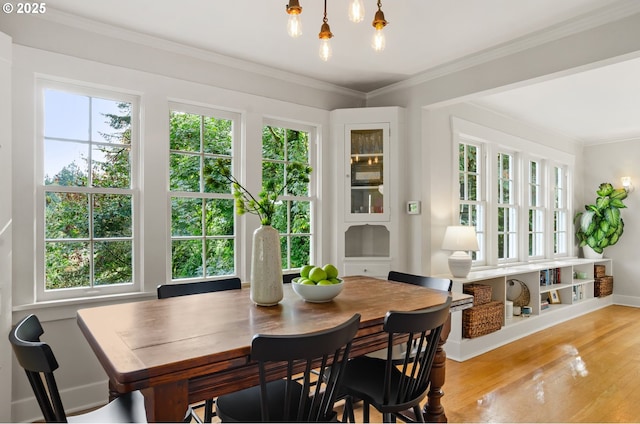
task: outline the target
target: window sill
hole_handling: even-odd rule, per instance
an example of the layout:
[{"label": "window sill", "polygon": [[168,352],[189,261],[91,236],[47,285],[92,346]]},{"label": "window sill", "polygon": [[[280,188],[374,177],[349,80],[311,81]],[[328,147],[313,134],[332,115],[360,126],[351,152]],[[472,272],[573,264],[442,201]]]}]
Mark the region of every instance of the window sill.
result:
[{"label": "window sill", "polygon": [[86,308],[112,304],[153,299],[157,297],[155,292],[144,292],[128,293],[89,297],[47,301],[17,305],[12,306],[12,313],[22,316],[30,313],[37,314],[42,322],[64,319],[75,319],[78,310]]}]

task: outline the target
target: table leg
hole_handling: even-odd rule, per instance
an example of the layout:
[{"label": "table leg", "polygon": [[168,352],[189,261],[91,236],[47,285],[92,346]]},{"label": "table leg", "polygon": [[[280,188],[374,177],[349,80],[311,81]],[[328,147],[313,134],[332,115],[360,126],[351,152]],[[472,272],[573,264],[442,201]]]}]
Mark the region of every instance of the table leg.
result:
[{"label": "table leg", "polygon": [[188,406],[188,381],[179,381],[143,389],[142,392],[145,398],[145,406],[147,414],[147,418],[149,422],[182,422],[186,414]]},{"label": "table leg", "polygon": [[441,403],[441,399],[444,394],[442,388],[445,382],[446,360],[446,353],[443,348],[451,330],[451,319],[450,315],[443,327],[435,358],[434,359],[430,374],[430,389],[427,398],[427,403],[423,409],[424,422],[446,422],[448,421],[443,407]]}]

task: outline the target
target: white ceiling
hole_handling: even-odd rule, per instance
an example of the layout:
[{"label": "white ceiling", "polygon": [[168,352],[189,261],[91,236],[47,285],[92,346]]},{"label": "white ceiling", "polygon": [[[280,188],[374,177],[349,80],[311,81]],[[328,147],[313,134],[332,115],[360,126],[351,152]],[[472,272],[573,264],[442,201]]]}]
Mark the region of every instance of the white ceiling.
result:
[{"label": "white ceiling", "polygon": [[[319,0],[301,0],[303,35],[295,40],[286,34],[286,0],[191,0],[169,1],[147,0],[48,0],[47,8],[198,48],[207,51],[294,73],[365,93],[398,82],[452,62],[493,48],[587,14],[591,16],[623,7],[629,9],[634,0],[382,0],[382,7],[389,24],[384,30],[387,38],[386,49],[380,53],[374,53],[369,44],[373,33],[371,22],[375,9],[375,0],[364,0],[367,18],[357,25],[347,20],[347,0],[328,2],[328,21],[335,38],[331,40],[334,56],[326,63],[318,58],[318,34],[322,20],[323,1]],[[640,137],[640,59],[487,96],[476,101],[484,106],[586,142]]]}]

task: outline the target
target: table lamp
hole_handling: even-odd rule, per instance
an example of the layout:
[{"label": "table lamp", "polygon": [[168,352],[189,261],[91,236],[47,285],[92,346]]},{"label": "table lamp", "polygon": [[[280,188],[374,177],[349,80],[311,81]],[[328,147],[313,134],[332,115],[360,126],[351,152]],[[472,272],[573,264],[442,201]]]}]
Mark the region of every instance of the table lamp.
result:
[{"label": "table lamp", "polygon": [[446,230],[442,246],[442,250],[448,250],[453,251],[448,260],[449,268],[453,277],[464,278],[468,275],[472,264],[472,259],[467,251],[475,251],[479,250],[477,239],[474,227],[468,226],[448,226]]}]

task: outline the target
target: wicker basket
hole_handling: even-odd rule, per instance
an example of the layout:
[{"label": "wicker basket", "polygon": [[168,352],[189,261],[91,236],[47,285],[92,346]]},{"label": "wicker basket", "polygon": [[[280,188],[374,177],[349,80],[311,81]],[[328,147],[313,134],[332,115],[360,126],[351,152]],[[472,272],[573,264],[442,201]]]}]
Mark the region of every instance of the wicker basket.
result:
[{"label": "wicker basket", "polygon": [[491,286],[487,285],[477,284],[465,284],[463,287],[463,293],[473,295],[473,305],[476,306],[487,304],[491,301],[492,290]]},{"label": "wicker basket", "polygon": [[504,312],[504,306],[502,302],[492,301],[488,303],[463,310],[463,337],[468,338],[472,338],[488,334],[498,330],[503,326]]},{"label": "wicker basket", "polygon": [[507,300],[512,301],[514,306],[522,307],[529,305],[530,299],[530,292],[527,285],[523,282],[519,280],[515,279],[511,279],[507,281]]},{"label": "wicker basket", "polygon": [[606,276],[606,267],[603,265],[594,265],[594,277],[597,278],[601,278]]},{"label": "wicker basket", "polygon": [[613,290],[613,276],[603,276],[605,277],[595,278],[594,291],[594,297],[602,297],[607,296],[612,294]]}]

